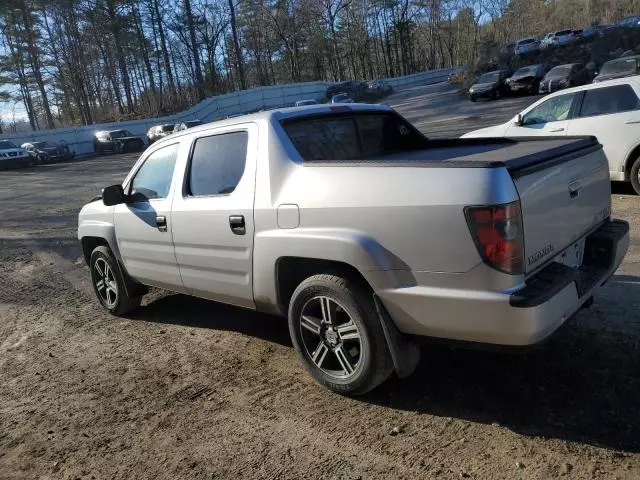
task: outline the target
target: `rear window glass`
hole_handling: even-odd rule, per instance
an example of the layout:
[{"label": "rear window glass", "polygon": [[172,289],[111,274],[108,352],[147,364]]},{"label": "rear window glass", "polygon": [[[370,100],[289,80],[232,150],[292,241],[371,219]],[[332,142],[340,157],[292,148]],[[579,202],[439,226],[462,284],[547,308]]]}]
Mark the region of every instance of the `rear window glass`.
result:
[{"label": "rear window glass", "polygon": [[378,159],[392,153],[427,148],[427,139],[399,115],[391,113],[356,114],[355,115],[314,117],[286,122],[282,125],[297,151],[305,161],[329,161]]}]

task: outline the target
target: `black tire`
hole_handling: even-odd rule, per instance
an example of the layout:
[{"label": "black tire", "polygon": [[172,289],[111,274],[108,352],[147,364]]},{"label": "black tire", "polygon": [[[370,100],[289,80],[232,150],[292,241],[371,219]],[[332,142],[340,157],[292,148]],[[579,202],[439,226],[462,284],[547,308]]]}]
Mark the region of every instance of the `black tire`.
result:
[{"label": "black tire", "polygon": [[[288,316],[290,333],[293,344],[307,371],[322,385],[338,393],[348,395],[362,395],[377,387],[389,377],[393,370],[393,363],[386,342],[383,330],[373,300],[372,294],[355,282],[339,276],[330,274],[320,274],[307,278],[295,290],[290,302]],[[322,305],[323,298],[331,301],[337,308],[331,316],[348,318],[348,322],[340,326],[355,324],[358,344],[357,348],[347,340],[342,340],[334,328],[325,326],[324,332],[310,332],[303,327],[302,315],[313,302],[318,302]],[[353,370],[341,379],[336,374],[328,373],[329,368],[321,369],[312,359],[321,348],[326,349],[325,355],[329,358],[318,362],[326,367],[328,363],[336,365],[343,365],[337,352],[339,348],[344,358],[357,359],[355,366],[350,363]],[[326,338],[327,330],[332,330],[337,337],[338,344],[332,346]],[[310,352],[309,346],[318,342],[314,353]],[[336,319],[331,325],[337,323]]]},{"label": "black tire", "polygon": [[477,98],[473,96],[471,96],[470,99],[471,102],[476,102],[477,100]]},{"label": "black tire", "polygon": [[630,178],[631,184],[636,194],[640,196],[640,156],[634,162],[631,168],[630,173]]},{"label": "black tire", "polygon": [[[98,246],[93,251],[91,255],[89,264],[94,291],[99,301],[105,309],[114,315],[122,315],[135,309],[140,305],[141,300],[141,296],[133,293],[131,288],[127,288],[122,272],[110,249],[105,246]],[[115,298],[112,302],[105,299],[105,290],[112,290],[115,283]],[[109,276],[109,288],[106,287],[106,280]],[[99,281],[103,281],[101,289]],[[105,263],[108,267],[108,270],[104,268]],[[101,270],[104,275],[99,275]],[[111,276],[107,275],[110,270]],[[112,294],[109,299],[114,298]]]}]

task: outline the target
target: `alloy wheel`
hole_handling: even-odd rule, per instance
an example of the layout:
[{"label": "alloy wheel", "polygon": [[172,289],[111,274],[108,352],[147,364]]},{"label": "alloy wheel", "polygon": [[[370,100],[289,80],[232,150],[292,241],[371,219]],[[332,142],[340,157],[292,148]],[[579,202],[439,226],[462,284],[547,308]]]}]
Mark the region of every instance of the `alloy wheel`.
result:
[{"label": "alloy wheel", "polygon": [[115,276],[113,271],[105,259],[99,257],[94,264],[94,281],[96,289],[100,298],[107,308],[113,308],[116,304],[118,300],[118,287]]},{"label": "alloy wheel", "polygon": [[318,296],[309,300],[302,309],[299,321],[303,346],[306,354],[317,367],[329,376],[338,379],[345,379],[350,377],[356,372],[362,357],[362,345],[360,332],[355,322],[343,306],[334,299],[324,296]]}]

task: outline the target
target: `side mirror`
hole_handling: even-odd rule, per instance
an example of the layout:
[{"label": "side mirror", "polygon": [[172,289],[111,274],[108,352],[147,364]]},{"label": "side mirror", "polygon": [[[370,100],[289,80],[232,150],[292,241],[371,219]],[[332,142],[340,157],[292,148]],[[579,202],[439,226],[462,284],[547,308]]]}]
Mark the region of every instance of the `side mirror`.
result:
[{"label": "side mirror", "polygon": [[105,187],[102,192],[102,199],[105,206],[112,206],[124,203],[127,201],[127,197],[123,189],[122,185],[119,184]]},{"label": "side mirror", "polygon": [[518,126],[522,126],[523,124],[523,118],[522,114],[518,114],[516,118],[515,124]]}]

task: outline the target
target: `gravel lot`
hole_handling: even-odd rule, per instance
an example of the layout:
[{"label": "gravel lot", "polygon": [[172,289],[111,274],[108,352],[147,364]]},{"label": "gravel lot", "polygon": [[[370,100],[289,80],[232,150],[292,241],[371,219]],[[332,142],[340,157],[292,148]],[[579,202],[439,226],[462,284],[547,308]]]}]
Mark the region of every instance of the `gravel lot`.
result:
[{"label": "gravel lot", "polygon": [[[302,368],[292,348],[285,320],[155,290],[133,317],[116,319],[104,313],[95,300],[76,236],[77,210],[104,186],[119,182],[135,160],[134,155],[123,155],[0,173],[0,479],[277,479],[393,479],[397,478],[550,479],[640,479],[640,199],[616,185],[613,197],[613,213],[632,222],[631,250],[618,273],[599,293],[591,310],[579,314],[538,350],[522,356],[459,350],[444,346],[426,346],[417,373],[403,381],[391,380],[368,396],[353,400],[332,394],[315,384]],[[453,135],[508,119],[533,99],[517,99],[471,104],[446,85],[413,88],[393,95],[387,100],[431,136]]]}]

